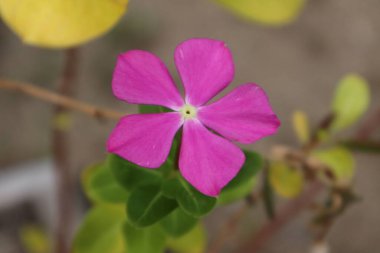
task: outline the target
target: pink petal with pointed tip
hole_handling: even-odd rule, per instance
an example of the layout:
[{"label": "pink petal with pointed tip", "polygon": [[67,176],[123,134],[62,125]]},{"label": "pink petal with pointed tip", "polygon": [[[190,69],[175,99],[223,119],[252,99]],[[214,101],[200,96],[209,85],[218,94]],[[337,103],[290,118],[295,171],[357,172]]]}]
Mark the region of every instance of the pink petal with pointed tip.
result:
[{"label": "pink petal with pointed tip", "polygon": [[234,67],[232,55],[224,42],[216,40],[206,39],[190,39],[177,46],[175,53],[175,62],[185,88],[186,98],[186,102],[192,105],[197,106],[204,104],[227,86],[232,81],[234,74]]},{"label": "pink petal with pointed tip", "polygon": [[183,177],[198,190],[204,194],[210,196],[217,196],[225,185],[234,178],[242,166],[245,160],[244,153],[236,146],[227,140],[212,133],[208,130],[197,120],[187,120],[184,124],[179,163],[180,171]]},{"label": "pink petal with pointed tip", "polygon": [[165,161],[170,151],[173,139],[176,133],[182,124],[182,119],[180,114],[176,112],[169,113],[149,114],[138,114],[125,116],[120,120],[108,139],[107,146],[108,152],[116,154],[131,162],[147,168],[159,168]]},{"label": "pink petal with pointed tip", "polygon": [[259,86],[255,84],[245,84],[238,87],[224,97],[212,104],[198,109],[198,117],[202,123],[230,140],[245,143],[251,143],[269,135],[276,133],[280,125],[280,122],[270,106],[268,98],[263,89]]},{"label": "pink petal with pointed tip", "polygon": [[174,110],[180,108],[183,104],[183,100],[166,67],[158,57],[148,52],[139,50],[133,50],[119,55],[113,76],[112,85],[113,92],[116,97],[129,103],[140,104],[148,104],[165,106]]}]

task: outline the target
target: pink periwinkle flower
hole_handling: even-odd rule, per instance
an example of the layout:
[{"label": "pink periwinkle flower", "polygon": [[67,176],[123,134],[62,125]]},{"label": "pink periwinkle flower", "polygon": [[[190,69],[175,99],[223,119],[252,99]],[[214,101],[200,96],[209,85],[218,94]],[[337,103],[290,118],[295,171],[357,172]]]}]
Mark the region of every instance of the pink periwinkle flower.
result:
[{"label": "pink periwinkle flower", "polygon": [[267,96],[261,87],[252,83],[243,84],[215,102],[207,104],[212,98],[225,88],[232,81],[234,74],[234,67],[232,55],[224,42],[210,39],[189,39],[176,47],[174,59],[185,90],[185,99],[181,97],[180,93],[163,62],[156,56],[146,51],[134,50],[121,54],[118,58],[112,81],[113,94],[119,99],[134,104],[146,104],[164,106],[174,111],[164,113],[127,115],[120,120],[108,139],[107,148],[109,152],[116,154],[129,161],[146,168],[158,168],[166,161],[176,132],[182,127],[183,131],[179,159],[179,168],[182,175],[188,182],[205,195],[212,196],[217,196],[225,185],[237,175],[245,160],[244,153],[233,142],[252,143],[264,137],[275,133],[279,126],[280,122],[270,106]]}]

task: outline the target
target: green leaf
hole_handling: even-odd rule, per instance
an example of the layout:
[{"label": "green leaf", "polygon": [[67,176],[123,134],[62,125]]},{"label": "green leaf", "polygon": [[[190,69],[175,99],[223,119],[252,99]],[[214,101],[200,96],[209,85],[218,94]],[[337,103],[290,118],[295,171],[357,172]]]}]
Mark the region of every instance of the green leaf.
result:
[{"label": "green leaf", "polygon": [[150,185],[144,185],[138,187],[132,191],[128,200],[127,207],[127,211],[128,217],[130,222],[137,227],[145,227],[153,224],[160,220],[166,216],[170,213],[178,206],[176,201],[168,198],[163,195],[160,189],[161,185],[159,184],[154,184]]},{"label": "green leaf", "polygon": [[349,183],[352,179],[354,175],[355,163],[352,153],[344,147],[334,147],[329,149],[313,152],[313,156],[322,162],[330,168],[335,176],[339,183]]},{"label": "green leaf", "polygon": [[127,253],[160,253],[164,252],[166,242],[166,238],[164,233],[158,225],[154,225],[149,227],[143,228],[136,228],[132,226],[126,222],[123,227],[124,235],[126,243]]},{"label": "green leaf", "polygon": [[170,110],[166,108],[161,106],[149,105],[139,105],[139,113],[147,114],[152,113],[159,113],[166,112],[170,111]]},{"label": "green leaf", "polygon": [[300,111],[295,111],[292,116],[292,120],[294,132],[295,132],[298,139],[301,144],[307,143],[309,141],[310,137],[310,133],[309,124],[307,116],[304,112]]},{"label": "green leaf", "polygon": [[191,216],[184,212],[181,208],[177,208],[177,209],[160,221],[160,223],[165,232],[172,237],[179,237],[183,235],[193,228],[196,224],[197,223],[197,219]]},{"label": "green leaf", "polygon": [[282,162],[277,161],[271,163],[269,170],[269,180],[274,189],[280,196],[288,198],[293,198],[300,194],[303,188],[304,182],[304,178],[302,172],[297,169],[289,167],[288,165]]},{"label": "green leaf", "polygon": [[126,160],[116,155],[112,154],[108,156],[107,162],[108,166],[112,171],[116,179],[126,190],[130,191],[141,185],[152,184],[160,182],[162,179],[162,175],[158,171],[141,167]]},{"label": "green leaf", "polygon": [[303,7],[306,0],[215,0],[239,16],[246,19],[262,23],[268,25],[281,25],[289,23],[293,21],[298,15],[298,14]]},{"label": "green leaf", "polygon": [[193,228],[190,232],[179,238],[169,238],[167,244],[169,248],[177,253],[201,253],[205,252],[206,248],[206,233],[202,224],[198,223],[198,225]]},{"label": "green leaf", "polygon": [[252,192],[252,190],[256,184],[257,180],[256,178],[250,178],[249,180],[237,186],[232,189],[226,191],[222,191],[218,198],[218,204],[224,205],[225,204],[229,204],[236,201],[246,197]]},{"label": "green leaf", "polygon": [[262,168],[264,164],[264,161],[262,157],[257,153],[252,151],[248,151],[244,150],[244,152],[246,159],[244,164],[239,172],[234,179],[231,180],[223,190],[229,190],[234,188],[248,181],[253,177],[257,175],[257,174]]},{"label": "green leaf", "polygon": [[126,191],[118,184],[114,176],[109,168],[104,165],[106,164],[102,163],[91,166],[84,170],[82,174],[82,184],[85,192],[88,198],[95,203],[105,202],[110,203],[125,203],[127,199],[128,195]]},{"label": "green leaf", "polygon": [[264,162],[261,156],[257,153],[250,151],[244,151],[246,160],[243,166],[235,178],[229,182],[229,183],[222,191],[218,199],[218,204],[227,204],[245,197],[251,192],[256,182],[256,178],[255,177],[260,170],[263,166]]},{"label": "green leaf", "polygon": [[179,177],[165,181],[163,185],[163,191],[165,195],[170,198],[175,198],[182,209],[190,215],[195,217],[199,217],[204,215],[211,211],[215,207],[216,203],[216,198],[210,197],[205,195],[201,193],[192,186],[185,181],[182,177],[178,176]]},{"label": "green leaf", "polygon": [[345,128],[356,122],[363,114],[367,109],[369,104],[370,98],[369,90],[368,85],[365,79],[358,75],[353,74],[349,74],[342,79],[338,85],[332,105],[332,109],[335,115],[335,119],[331,128],[335,130],[340,130]]},{"label": "green leaf", "polygon": [[162,173],[164,177],[168,177],[173,174],[174,174],[177,169],[178,171],[178,160],[180,145],[181,141],[182,133],[181,131],[178,131],[174,137],[171,149],[167,159],[163,165],[159,168],[156,170]]},{"label": "green leaf", "polygon": [[124,247],[122,230],[122,226],[126,218],[124,208],[123,206],[109,205],[97,205],[89,211],[76,234],[74,239],[72,253],[119,253],[124,251]]},{"label": "green leaf", "polygon": [[264,169],[264,173],[262,189],[262,194],[264,207],[266,214],[269,219],[274,219],[275,215],[275,201],[274,196],[273,189],[269,181],[269,172],[267,168],[265,171]]}]

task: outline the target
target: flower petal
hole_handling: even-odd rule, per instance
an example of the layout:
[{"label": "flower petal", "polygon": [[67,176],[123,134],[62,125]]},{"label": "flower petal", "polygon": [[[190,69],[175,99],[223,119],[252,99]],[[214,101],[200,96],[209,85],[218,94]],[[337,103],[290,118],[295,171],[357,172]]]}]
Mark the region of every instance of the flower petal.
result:
[{"label": "flower petal", "polygon": [[183,101],[179,92],[170,74],[165,66],[158,57],[148,52],[139,50],[132,50],[120,55],[119,55],[113,76],[112,85],[113,92],[116,97],[129,103],[161,105],[170,108],[174,110],[179,108],[183,105]]},{"label": "flower petal", "polygon": [[244,153],[236,146],[227,140],[214,134],[209,131],[197,120],[187,120],[184,125],[180,154],[179,165],[182,176],[197,189],[204,194],[210,196],[217,196],[225,185],[234,178],[242,166],[245,160]]},{"label": "flower petal", "polygon": [[182,124],[181,114],[174,112],[169,113],[149,114],[138,114],[125,116],[120,120],[108,139],[107,146],[107,151],[116,154],[127,160],[144,167],[151,168],[159,168],[165,161],[169,153],[174,136]]},{"label": "flower petal", "polygon": [[186,98],[186,102],[194,106],[198,106],[207,102],[218,93],[222,90],[232,81],[234,74],[234,68],[232,54],[224,42],[216,40],[206,39],[190,39],[177,46],[175,53],[175,62],[185,88]]},{"label": "flower petal", "polygon": [[275,133],[280,126],[280,122],[270,106],[268,98],[263,89],[259,86],[255,84],[245,84],[238,87],[224,97],[212,104],[198,109],[198,117],[202,123],[230,140],[245,143],[251,143],[264,137]]}]

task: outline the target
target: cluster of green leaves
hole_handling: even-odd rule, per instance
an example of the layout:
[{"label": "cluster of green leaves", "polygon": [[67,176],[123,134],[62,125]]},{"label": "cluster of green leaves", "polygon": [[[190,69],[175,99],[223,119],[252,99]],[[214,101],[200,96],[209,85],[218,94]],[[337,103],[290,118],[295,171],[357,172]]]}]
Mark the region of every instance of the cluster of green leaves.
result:
[{"label": "cluster of green leaves", "polygon": [[317,134],[319,136],[322,147],[312,152],[312,156],[320,161],[329,167],[335,178],[333,183],[340,186],[347,186],[351,184],[355,173],[355,162],[352,151],[335,139],[340,132],[357,123],[367,110],[370,102],[370,95],[369,86],[364,78],[356,74],[348,74],[342,78],[337,87],[332,101],[331,108],[332,121],[327,128],[321,128]]},{"label": "cluster of green leaves", "polygon": [[[339,82],[332,102],[331,109],[332,121],[325,127],[317,129],[316,136],[317,140],[313,140],[319,143],[318,149],[312,151],[311,156],[328,167],[334,178],[334,185],[342,186],[346,186],[350,185],[355,173],[355,162],[352,152],[347,148],[334,139],[341,131],[351,126],[358,121],[368,108],[370,98],[368,85],[364,79],[360,76],[355,74],[348,74]],[[271,162],[269,170],[269,181],[276,193],[283,197],[291,198],[297,196],[303,189],[305,179],[303,172],[300,168],[295,168],[288,164],[282,161]],[[301,144],[306,145],[312,138],[307,115],[299,110],[293,114],[293,126],[296,134]],[[320,173],[321,180],[327,181],[323,173]]]},{"label": "cluster of green leaves", "polygon": [[[218,198],[205,196],[183,179],[178,171],[177,159],[179,148],[179,140],[181,136],[177,135],[173,143],[172,149],[166,162],[159,168],[154,170],[141,167],[113,154],[109,155],[105,162],[87,168],[82,175],[82,183],[86,194],[93,204],[76,235],[73,247],[73,253],[90,253],[127,252],[132,253],[139,252],[150,253],[163,252],[166,247],[178,252],[189,253],[203,252],[206,243],[204,230],[199,220],[218,205],[227,204],[245,197],[252,191],[256,181],[256,175],[263,164],[262,158],[257,153],[245,151],[246,161],[240,172],[222,191]],[[157,107],[143,106],[139,109],[141,113],[149,113],[162,112],[163,108]]]}]

